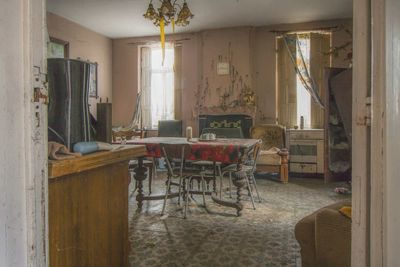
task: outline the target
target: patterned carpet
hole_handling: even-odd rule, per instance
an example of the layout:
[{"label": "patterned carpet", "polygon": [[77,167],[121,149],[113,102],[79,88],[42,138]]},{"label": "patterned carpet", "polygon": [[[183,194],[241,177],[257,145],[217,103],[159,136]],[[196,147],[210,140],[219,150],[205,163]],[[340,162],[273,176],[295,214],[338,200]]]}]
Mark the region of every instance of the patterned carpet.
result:
[{"label": "patterned carpet", "polygon": [[[350,195],[339,195],[333,192],[333,188],[344,185],[340,183],[325,185],[321,179],[291,178],[289,184],[285,185],[264,176],[258,176],[257,181],[262,203],[256,202],[256,210],[252,209],[251,202],[246,197],[244,213],[242,217],[236,217],[233,209],[217,205],[207,196],[207,211],[202,205],[201,197],[195,197],[196,201],[189,204],[188,219],[183,219],[182,212],[175,199],[168,201],[167,210],[169,215],[166,219],[160,217],[162,201],[148,201],[144,203],[144,210],[140,213],[136,213],[136,201],[131,196],[130,205],[130,232],[131,250],[129,258],[132,266],[205,266],[209,267],[226,266],[301,266],[299,246],[294,236],[294,226],[300,219],[321,207],[350,198]],[[158,177],[153,183],[153,194],[162,193],[165,189],[164,180]]]}]

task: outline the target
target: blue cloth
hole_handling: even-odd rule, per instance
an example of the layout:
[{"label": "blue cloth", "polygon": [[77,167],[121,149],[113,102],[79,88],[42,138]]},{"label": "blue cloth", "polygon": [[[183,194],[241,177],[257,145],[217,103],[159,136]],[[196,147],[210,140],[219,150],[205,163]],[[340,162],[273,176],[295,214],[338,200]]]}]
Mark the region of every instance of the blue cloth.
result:
[{"label": "blue cloth", "polygon": [[95,152],[99,150],[99,148],[97,142],[77,142],[73,147],[74,152],[79,153],[80,153],[83,155]]}]

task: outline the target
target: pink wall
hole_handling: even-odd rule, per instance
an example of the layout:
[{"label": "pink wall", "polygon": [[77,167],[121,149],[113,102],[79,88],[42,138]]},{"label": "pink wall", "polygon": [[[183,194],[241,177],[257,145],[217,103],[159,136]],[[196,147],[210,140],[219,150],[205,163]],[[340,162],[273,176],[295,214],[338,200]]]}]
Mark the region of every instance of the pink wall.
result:
[{"label": "pink wall", "polygon": [[[139,60],[140,46],[150,44],[155,41],[159,41],[159,37],[144,37],[142,38],[126,38],[113,40],[113,125],[127,125],[130,121],[135,108],[136,99],[139,86]],[[199,67],[198,46],[198,34],[184,34],[175,36],[175,39],[182,44],[182,56],[183,60],[182,65],[182,102],[184,103],[182,113],[182,118],[184,122],[190,124],[194,117],[191,107],[195,106],[195,91],[199,83],[198,80]]]},{"label": "pink wall", "polygon": [[[79,58],[83,60],[87,60],[98,63],[98,94],[105,103],[107,97],[111,103],[112,101],[112,40],[104,36],[92,31],[64,18],[48,12],[47,15],[47,25],[49,36],[65,41],[69,42],[69,57],[73,59]],[[98,99],[90,98],[91,110],[92,114],[96,117],[96,103],[100,100]]]},{"label": "pink wall", "polygon": [[[243,83],[247,84],[257,95],[258,108],[256,122],[275,122],[276,114],[276,73],[275,34],[270,30],[312,30],[317,28],[344,25],[351,30],[351,20],[328,21],[263,27],[243,27],[202,31],[198,33],[176,35],[175,39],[186,39],[179,41],[182,45],[182,57],[183,61],[182,86],[183,90],[182,97],[182,118],[185,125],[192,125],[196,131],[197,125],[197,117],[199,113],[237,113],[242,112],[251,113],[252,109],[242,108],[229,108],[225,110],[218,108],[220,101],[220,96],[229,86],[231,77],[217,75],[216,66],[219,61],[224,62],[231,61]],[[145,37],[118,39],[113,41],[113,121],[114,125],[124,125],[128,124],[132,116],[138,88],[138,46],[153,41],[158,41],[158,37]],[[348,41],[350,37],[342,31],[332,33],[332,43],[336,46]],[[339,67],[348,66],[348,62],[342,60],[346,53],[341,53],[339,58],[333,59],[333,66]],[[204,96],[204,107],[199,111],[196,104],[198,92]],[[237,98],[241,90],[235,89],[230,99],[233,100]]]}]

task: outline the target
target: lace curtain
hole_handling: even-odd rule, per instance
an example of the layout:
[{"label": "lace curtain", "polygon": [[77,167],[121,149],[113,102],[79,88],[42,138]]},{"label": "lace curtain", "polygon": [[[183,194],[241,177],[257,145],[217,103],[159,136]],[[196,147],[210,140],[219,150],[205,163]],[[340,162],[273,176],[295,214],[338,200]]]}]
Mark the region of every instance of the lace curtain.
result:
[{"label": "lace curtain", "polygon": [[320,91],[318,85],[315,81],[311,75],[310,70],[310,65],[305,60],[303,54],[301,50],[300,43],[297,34],[293,34],[289,35],[284,35],[283,38],[285,44],[288,51],[295,70],[305,88],[310,94],[315,103],[324,109],[324,105],[319,93]]}]

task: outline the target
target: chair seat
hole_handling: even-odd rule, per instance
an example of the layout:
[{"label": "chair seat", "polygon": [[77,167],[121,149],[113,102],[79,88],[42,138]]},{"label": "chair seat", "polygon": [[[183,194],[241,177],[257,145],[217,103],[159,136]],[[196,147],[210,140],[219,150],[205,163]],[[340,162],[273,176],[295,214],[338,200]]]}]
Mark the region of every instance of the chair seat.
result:
[{"label": "chair seat", "polygon": [[[136,160],[131,160],[129,161],[129,165],[138,165],[138,160],[134,159]],[[153,164],[153,161],[149,160],[145,160],[147,159],[143,160],[143,163],[144,165]]]},{"label": "chair seat", "polygon": [[274,147],[268,150],[261,150],[258,157],[257,161],[257,165],[281,165],[281,156],[279,155],[280,149]]},{"label": "chair seat", "polygon": [[[194,161],[190,163],[193,165],[209,166],[213,166],[214,164],[214,162],[213,161],[209,161],[201,160],[199,161]],[[216,167],[217,166],[223,164],[220,162],[215,162]]]}]

